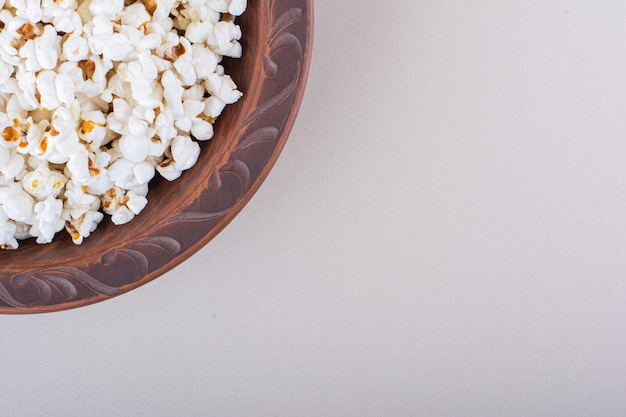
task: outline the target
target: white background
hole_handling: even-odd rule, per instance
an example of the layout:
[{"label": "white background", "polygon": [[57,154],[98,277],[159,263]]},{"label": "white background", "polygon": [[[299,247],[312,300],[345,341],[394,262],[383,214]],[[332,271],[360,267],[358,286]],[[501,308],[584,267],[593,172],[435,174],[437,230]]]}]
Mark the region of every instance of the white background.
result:
[{"label": "white background", "polygon": [[247,207],[217,238],[184,264],[153,282],[119,298],[71,311],[31,316],[0,316],[0,414],[7,416],[468,416],[626,416],[626,3],[622,1],[351,0],[319,1],[316,5],[316,38],[309,84],[297,123],[273,172]]}]

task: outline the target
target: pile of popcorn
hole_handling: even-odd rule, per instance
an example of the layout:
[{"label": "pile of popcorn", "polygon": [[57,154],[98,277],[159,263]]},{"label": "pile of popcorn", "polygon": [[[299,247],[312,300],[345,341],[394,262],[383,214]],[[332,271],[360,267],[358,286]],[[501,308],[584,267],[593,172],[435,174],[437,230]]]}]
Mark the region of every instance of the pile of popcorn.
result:
[{"label": "pile of popcorn", "polygon": [[57,232],[66,229],[75,244],[79,244],[93,232],[106,213],[116,225],[127,223],[147,205],[148,182],[157,174],[173,181],[197,162],[200,151],[197,141],[205,141],[213,137],[213,124],[226,105],[239,100],[241,94],[220,63],[223,57],[241,57],[240,29],[233,20],[246,9],[246,0],[0,0],[0,191],[0,248],[17,249],[19,240],[34,237],[39,244],[49,243]]}]

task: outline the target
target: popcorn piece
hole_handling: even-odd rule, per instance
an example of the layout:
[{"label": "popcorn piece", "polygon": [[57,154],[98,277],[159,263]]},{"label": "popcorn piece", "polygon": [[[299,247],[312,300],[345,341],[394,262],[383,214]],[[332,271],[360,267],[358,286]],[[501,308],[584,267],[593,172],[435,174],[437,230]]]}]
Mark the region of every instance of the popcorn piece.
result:
[{"label": "popcorn piece", "polygon": [[28,172],[23,178],[21,182],[23,189],[38,200],[44,200],[50,197],[56,198],[63,189],[68,179],[62,174],[57,171],[51,170],[45,164],[41,164],[33,171]]},{"label": "popcorn piece", "polygon": [[182,171],[189,169],[196,163],[200,153],[200,148],[198,144],[190,139],[188,136],[178,136],[172,141],[171,148],[171,158],[167,159],[157,167],[158,172],[165,178],[170,181],[177,179],[182,173]]},{"label": "popcorn piece", "polygon": [[43,34],[39,37],[35,38],[34,43],[35,55],[40,66],[45,69],[54,69],[57,64],[60,47],[60,37],[57,36],[57,33],[53,27],[47,24],[44,28]]},{"label": "popcorn piece", "polygon": [[245,10],[247,6],[247,1],[245,0],[231,0],[228,9],[228,13],[235,16],[240,16]]},{"label": "popcorn piece", "polygon": [[78,35],[72,35],[67,38],[63,44],[62,54],[62,58],[66,60],[66,61],[77,62],[87,59],[89,51],[89,44],[82,36]]},{"label": "popcorn piece", "polygon": [[242,54],[242,49],[240,44],[238,41],[241,37],[241,31],[239,27],[231,22],[221,21],[216,23],[211,34],[208,37],[206,42],[211,49],[216,53],[220,55],[236,58],[240,58]]},{"label": "popcorn piece", "polygon": [[243,94],[236,89],[237,88],[231,77],[227,75],[220,75],[213,73],[207,77],[207,79],[203,84],[206,89],[212,96],[217,98],[227,104],[231,104],[237,101]]},{"label": "popcorn piece", "polygon": [[61,217],[61,215],[63,208],[63,202],[50,196],[43,201],[34,204],[35,222],[30,231],[31,236],[36,237],[37,243],[41,244],[50,243],[56,233],[64,228],[65,222]]},{"label": "popcorn piece", "polygon": [[89,9],[90,13],[94,16],[101,16],[107,19],[111,20],[115,19],[118,14],[122,12],[124,5],[124,0],[92,0],[89,5]]},{"label": "popcorn piece", "polygon": [[102,206],[105,213],[110,214],[113,222],[117,225],[128,223],[133,218],[142,211],[147,203],[147,199],[146,198],[131,191],[125,192],[122,189],[115,187],[107,191],[102,198]]},{"label": "popcorn piece", "polygon": [[104,217],[102,213],[98,211],[88,211],[77,218],[72,218],[65,227],[75,244],[80,245],[86,237],[87,238],[93,232]]},{"label": "popcorn piece", "polygon": [[33,208],[34,202],[33,198],[24,191],[18,183],[13,183],[8,185],[10,186],[0,188],[0,205],[6,215],[10,220],[22,222],[31,222],[33,215]]},{"label": "popcorn piece", "polygon": [[99,198],[92,194],[88,193],[86,187],[76,184],[73,180],[67,183],[64,195],[66,202],[65,200],[64,210],[68,213],[63,217],[67,220],[72,218],[77,219],[89,211],[97,210],[100,206],[100,202]]},{"label": "popcorn piece", "polygon": [[16,231],[16,224],[8,220],[0,221],[0,249],[6,249],[13,250],[18,248],[18,243],[15,237]]}]

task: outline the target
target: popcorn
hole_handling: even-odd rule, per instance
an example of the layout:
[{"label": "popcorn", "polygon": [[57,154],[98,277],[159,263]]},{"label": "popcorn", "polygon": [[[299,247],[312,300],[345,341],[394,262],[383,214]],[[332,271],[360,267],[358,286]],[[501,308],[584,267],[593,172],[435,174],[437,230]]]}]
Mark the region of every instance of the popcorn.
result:
[{"label": "popcorn", "polygon": [[0,221],[0,249],[18,249],[18,243],[15,237],[17,228],[15,223],[7,220],[8,221]]},{"label": "popcorn", "polygon": [[36,240],[38,244],[50,243],[56,233],[64,228],[65,222],[61,217],[63,206],[63,202],[50,196],[43,201],[38,202],[34,205],[35,221],[30,231],[31,236],[38,238]]},{"label": "popcorn", "polygon": [[79,62],[87,59],[89,52],[89,44],[82,36],[78,35],[70,35],[64,42],[62,48],[62,58],[67,61],[75,62]]},{"label": "popcorn", "polygon": [[2,210],[10,220],[24,222],[31,220],[33,213],[34,199],[22,189],[19,183],[12,183],[5,187],[0,188],[0,198]]},{"label": "popcorn", "polygon": [[241,37],[241,29],[232,22],[221,21],[216,23],[211,33],[208,37],[206,43],[214,52],[220,55],[237,58],[241,57],[242,49],[238,41]]},{"label": "popcorn", "polygon": [[38,200],[44,200],[50,197],[56,198],[62,190],[68,180],[64,175],[54,170],[50,170],[45,164],[41,164],[33,171],[28,172],[23,178],[21,182],[23,189]]},{"label": "popcorn", "polygon": [[80,245],[83,241],[87,237],[95,230],[97,226],[104,217],[102,213],[98,211],[88,211],[76,218],[72,216],[65,227],[72,239],[74,243]]},{"label": "popcorn", "polygon": [[111,215],[113,223],[117,225],[124,224],[130,221],[135,215],[140,213],[147,203],[147,198],[137,194],[131,190],[127,192],[118,187],[115,187],[108,190],[103,196],[103,208],[104,212]]},{"label": "popcorn", "polygon": [[220,64],[223,56],[241,57],[241,31],[233,19],[246,9],[247,0],[144,0],[138,3],[119,0],[5,0],[0,0],[0,95],[0,249],[17,249],[21,239],[35,238],[37,243],[47,244],[64,228],[75,244],[81,244],[108,214],[115,225],[127,224],[146,207],[150,181],[157,175],[171,181],[196,164],[201,151],[198,142],[213,137],[213,124],[226,105],[236,102],[242,95]]},{"label": "popcorn", "polygon": [[60,47],[61,38],[57,34],[56,30],[50,25],[46,25],[42,34],[34,39],[33,43],[34,43],[35,55],[40,67],[46,69],[54,69],[57,64]]},{"label": "popcorn", "polygon": [[122,10],[124,6],[124,0],[92,0],[89,5],[89,10],[93,16],[102,16],[110,20],[115,18]]},{"label": "popcorn", "polygon": [[200,153],[200,146],[188,136],[177,136],[172,142],[170,152],[171,150],[171,157],[167,159],[156,168],[159,173],[165,178],[171,181],[177,179],[182,173],[182,171],[189,169],[194,165],[198,158]]}]

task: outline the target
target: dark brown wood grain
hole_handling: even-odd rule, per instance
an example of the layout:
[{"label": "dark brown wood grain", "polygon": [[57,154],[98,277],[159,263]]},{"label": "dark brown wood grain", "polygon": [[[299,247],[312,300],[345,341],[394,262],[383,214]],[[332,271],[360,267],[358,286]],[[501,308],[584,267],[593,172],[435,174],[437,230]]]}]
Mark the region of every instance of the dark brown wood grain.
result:
[{"label": "dark brown wood grain", "polygon": [[38,245],[33,241],[22,242],[18,251],[0,251],[0,313],[38,313],[73,308],[105,300],[136,288],[157,277],[179,264],[205,245],[225,227],[252,197],[268,174],[283,147],[295,120],[304,91],[311,56],[313,17],[313,0],[249,0],[247,10],[238,21],[242,28],[244,56],[238,60],[225,60],[224,65],[245,95],[239,102],[227,108],[216,124],[214,138],[205,144],[197,164],[176,181],[155,180],[151,186],[146,209],[128,225],[115,226],[107,218],[94,233],[79,246],[74,245],[69,237],[61,234],[49,245]]}]

